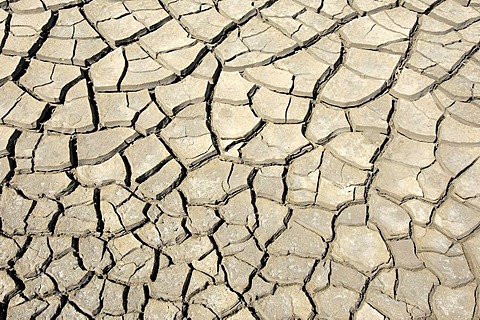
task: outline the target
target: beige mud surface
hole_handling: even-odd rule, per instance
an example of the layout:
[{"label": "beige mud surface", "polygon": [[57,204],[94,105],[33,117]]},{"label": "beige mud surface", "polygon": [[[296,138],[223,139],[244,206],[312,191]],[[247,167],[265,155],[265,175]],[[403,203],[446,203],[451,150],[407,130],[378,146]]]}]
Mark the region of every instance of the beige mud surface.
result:
[{"label": "beige mud surface", "polygon": [[480,52],[480,0],[471,0],[37,0],[0,0],[0,233],[0,319],[220,319],[241,320],[336,319],[377,320],[428,319],[463,320],[480,318]]}]

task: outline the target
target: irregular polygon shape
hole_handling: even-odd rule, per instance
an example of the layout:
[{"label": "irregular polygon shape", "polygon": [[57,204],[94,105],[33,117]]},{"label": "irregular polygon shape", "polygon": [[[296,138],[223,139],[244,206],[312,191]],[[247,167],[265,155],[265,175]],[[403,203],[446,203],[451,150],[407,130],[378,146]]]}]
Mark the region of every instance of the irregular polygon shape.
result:
[{"label": "irregular polygon shape", "polygon": [[[387,263],[390,259],[390,255],[382,238],[378,232],[370,229],[365,226],[353,227],[341,225],[337,227],[336,236],[332,244],[332,254],[334,258],[340,262],[343,262],[354,267],[363,273],[368,274],[375,272],[378,267]],[[365,248],[365,250],[358,250],[358,248]]]},{"label": "irregular polygon shape", "polygon": [[208,82],[194,77],[189,76],[177,83],[165,86],[160,86],[155,88],[155,93],[156,99],[161,108],[167,115],[172,116],[187,106],[205,101],[206,93],[207,95]]},{"label": "irregular polygon shape", "polygon": [[135,238],[132,233],[114,239],[108,242],[108,247],[112,254],[115,261],[115,264],[108,274],[110,279],[119,280],[130,284],[133,283],[145,283],[149,281],[154,265],[154,253],[152,249],[144,245]]},{"label": "irregular polygon shape", "polygon": [[89,131],[94,129],[93,117],[87,90],[87,85],[85,80],[82,80],[69,89],[65,97],[65,101],[63,105],[58,105],[53,112],[52,116],[45,122],[44,127],[49,130],[65,133],[84,132]]},{"label": "irregular polygon shape", "polygon": [[34,199],[45,197],[52,199],[56,199],[68,191],[73,187],[74,183],[65,172],[59,172],[57,173],[38,173],[15,175],[10,182],[11,186],[19,189],[28,197]]},{"label": "irregular polygon shape", "polygon": [[143,176],[147,174],[162,162],[171,157],[171,155],[160,140],[153,134],[136,141],[126,149],[124,153],[129,163],[133,180],[135,181]]},{"label": "irregular polygon shape", "polygon": [[108,54],[99,61],[93,64],[89,71],[91,79],[92,77],[93,84],[96,90],[101,91],[116,91],[120,84],[121,78],[124,73],[127,66],[123,50],[122,48],[118,48]]},{"label": "irregular polygon shape", "polygon": [[196,38],[200,40],[212,43],[216,42],[225,33],[228,28],[234,25],[232,21],[226,18],[218,12],[215,8],[212,8],[208,10],[201,11],[197,13],[189,15],[185,15],[180,18],[180,22],[184,24],[191,35]]},{"label": "irregular polygon shape", "polygon": [[416,100],[423,96],[431,87],[435,81],[435,80],[428,77],[419,73],[408,68],[404,68],[401,72],[399,77],[396,83],[391,90],[391,94],[398,98],[402,98],[408,100]]},{"label": "irregular polygon shape", "polygon": [[319,99],[335,106],[344,107],[358,106],[368,101],[373,99],[380,94],[387,84],[385,80],[376,79],[362,76],[345,67],[341,67],[339,71],[328,81],[319,96]]},{"label": "irregular polygon shape", "polygon": [[350,127],[346,115],[342,109],[328,107],[323,104],[317,104],[313,106],[310,121],[308,122],[305,134],[307,138],[317,144],[321,143],[327,139],[342,132],[350,131]]},{"label": "irregular polygon shape", "polygon": [[97,213],[93,205],[85,205],[71,207],[66,209],[59,217],[57,222],[55,226],[55,234],[76,236],[80,236],[89,234],[95,232],[98,223]]},{"label": "irregular polygon shape", "polygon": [[172,19],[156,30],[140,38],[139,42],[142,47],[154,57],[156,57],[159,53],[166,52],[182,48],[188,46],[195,44],[195,40],[188,37],[188,33],[184,30],[176,20]]},{"label": "irregular polygon shape", "polygon": [[458,318],[459,319],[470,319],[473,315],[475,307],[475,297],[476,285],[472,283],[462,287],[453,289],[443,285],[439,286],[434,292],[432,299],[432,308],[435,315],[439,320],[446,320]]},{"label": "irregular polygon shape", "polygon": [[424,262],[427,268],[433,272],[439,279],[441,284],[450,287],[457,287],[468,283],[472,281],[474,277],[470,270],[464,255],[452,257],[437,253],[429,252],[424,252],[419,254],[419,256]]},{"label": "irregular polygon shape", "polygon": [[42,171],[62,170],[69,167],[71,165],[70,156],[70,149],[69,145],[70,141],[70,137],[66,135],[44,135],[40,141],[35,151],[34,164],[35,170]]},{"label": "irregular polygon shape", "polygon": [[77,140],[77,152],[79,165],[96,164],[104,161],[108,159],[120,150],[127,143],[134,139],[137,134],[133,129],[127,128],[121,128],[119,127],[95,132],[87,134],[78,135]]},{"label": "irregular polygon shape", "polygon": [[[285,124],[281,125],[270,123],[268,123],[256,136],[241,149],[242,158],[250,163],[261,164],[270,164],[268,163],[284,164],[288,158],[303,151],[309,144],[308,140],[302,135],[300,124]],[[288,144],[283,143],[289,140]]]},{"label": "irregular polygon shape", "polygon": [[274,294],[254,302],[255,309],[263,318],[280,319],[287,319],[291,318],[300,319],[308,319],[312,317],[312,307],[308,298],[299,286],[290,286],[288,287],[279,287]]},{"label": "irregular polygon shape", "polygon": [[162,197],[175,186],[179,183],[183,176],[182,166],[176,161],[172,159],[165,164],[155,173],[151,176],[144,182],[138,188],[139,192],[148,198],[152,199],[156,199]]},{"label": "irregular polygon shape", "polygon": [[384,159],[382,159],[377,163],[378,173],[374,181],[374,185],[379,191],[384,192],[400,200],[401,200],[409,196],[416,196],[421,197],[423,196],[423,192],[417,180],[420,170],[417,168]]},{"label": "irregular polygon shape", "polygon": [[475,230],[480,223],[480,212],[465,205],[449,197],[436,211],[433,221],[434,223],[439,229],[450,237],[456,239],[461,239],[465,237]]},{"label": "irregular polygon shape", "polygon": [[310,108],[310,100],[290,95],[278,93],[262,87],[256,91],[252,99],[252,108],[258,116],[265,120],[275,123],[300,123],[304,121]]},{"label": "irregular polygon shape", "polygon": [[398,205],[376,194],[372,194],[369,199],[369,220],[376,224],[386,240],[406,237],[409,235],[411,219],[407,212]]},{"label": "irregular polygon shape", "polygon": [[227,195],[243,188],[247,187],[247,179],[252,169],[244,165],[233,164],[215,159],[195,170],[190,172],[180,186],[180,188],[185,194],[190,204],[199,204],[214,203],[221,200]]},{"label": "irregular polygon shape", "polygon": [[255,116],[248,105],[236,106],[220,103],[213,103],[211,110],[211,125],[214,132],[221,141],[221,146],[228,146],[231,141],[239,140],[250,136],[260,124],[260,119]]},{"label": "irregular polygon shape", "polygon": [[[319,292],[314,295],[313,299],[319,311],[319,316],[323,318],[338,319],[342,319],[348,317],[352,311],[356,303],[359,298],[359,294],[353,291],[340,287],[336,287],[331,285],[327,288]],[[341,299],[342,303],[335,303]]]},{"label": "irregular polygon shape", "polygon": [[225,71],[221,73],[214,90],[213,100],[216,102],[225,103],[235,105],[241,105],[249,103],[249,94],[253,91],[254,84],[246,80],[237,72],[225,72]]},{"label": "irregular polygon shape", "polygon": [[178,157],[181,162],[187,167],[193,167],[216,154],[216,150],[213,144],[211,133],[207,126],[207,120],[206,107],[204,103],[200,103],[191,106],[179,112],[173,120],[159,133],[166,143]]},{"label": "irregular polygon shape", "polygon": [[276,256],[272,255],[269,258],[264,268],[262,269],[261,274],[267,281],[282,284],[290,285],[295,284],[302,285],[311,272],[314,265],[314,259],[310,259],[299,257],[294,255],[282,256]]},{"label": "irregular polygon shape", "polygon": [[[372,159],[380,145],[373,141],[363,134],[359,132],[347,132],[340,134],[332,140],[326,145],[326,149],[332,152],[338,158],[354,166],[364,170],[372,169]],[[379,135],[379,139],[384,137]]]},{"label": "irregular polygon shape", "polygon": [[390,160],[399,162],[410,166],[419,167],[426,167],[432,164],[435,160],[434,152],[435,144],[429,143],[421,142],[407,138],[400,134],[393,134],[393,136],[390,140],[388,145],[385,150],[383,157]]},{"label": "irregular polygon shape", "polygon": [[32,59],[25,75],[20,78],[19,82],[21,84],[43,100],[50,102],[61,102],[70,86],[81,77],[81,71],[79,67],[73,66],[55,64],[48,62],[44,62],[36,59]]},{"label": "irregular polygon shape", "polygon": [[91,187],[99,187],[113,183],[122,184],[124,183],[126,178],[127,172],[125,168],[125,165],[120,155],[116,154],[108,160],[99,164],[93,165],[78,166],[75,171],[79,182],[84,185]]},{"label": "irregular polygon shape", "polygon": [[394,121],[397,131],[413,139],[429,142],[433,142],[436,138],[436,130],[437,122],[442,113],[438,108],[433,100],[431,95],[427,95],[418,100],[411,102],[404,99],[398,99],[397,108],[394,114]]}]

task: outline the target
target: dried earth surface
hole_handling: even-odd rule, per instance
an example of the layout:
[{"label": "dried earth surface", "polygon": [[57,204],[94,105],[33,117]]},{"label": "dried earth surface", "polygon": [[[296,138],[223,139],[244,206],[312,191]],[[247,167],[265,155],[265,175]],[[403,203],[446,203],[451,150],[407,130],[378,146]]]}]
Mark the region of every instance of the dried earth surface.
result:
[{"label": "dried earth surface", "polygon": [[390,320],[417,319],[459,320],[480,319],[480,0],[0,0],[0,319],[212,319],[251,320],[323,319]]}]

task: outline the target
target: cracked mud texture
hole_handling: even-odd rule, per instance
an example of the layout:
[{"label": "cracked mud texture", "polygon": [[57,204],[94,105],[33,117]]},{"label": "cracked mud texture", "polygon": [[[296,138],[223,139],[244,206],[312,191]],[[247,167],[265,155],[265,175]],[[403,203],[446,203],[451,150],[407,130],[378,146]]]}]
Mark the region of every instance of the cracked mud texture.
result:
[{"label": "cracked mud texture", "polygon": [[342,319],[371,320],[392,319],[468,320],[480,318],[480,0],[0,0],[0,319],[228,319],[233,320]]}]

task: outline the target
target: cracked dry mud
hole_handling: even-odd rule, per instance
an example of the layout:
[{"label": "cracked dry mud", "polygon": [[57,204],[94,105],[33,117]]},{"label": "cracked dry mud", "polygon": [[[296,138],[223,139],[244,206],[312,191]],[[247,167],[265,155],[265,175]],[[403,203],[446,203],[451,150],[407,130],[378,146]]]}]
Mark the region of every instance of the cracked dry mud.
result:
[{"label": "cracked dry mud", "polygon": [[344,319],[371,320],[430,319],[463,320],[480,318],[480,0],[177,0],[0,0],[0,319],[8,319]]}]

